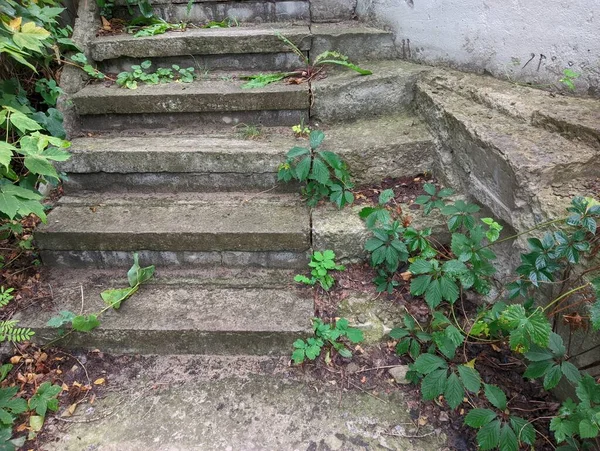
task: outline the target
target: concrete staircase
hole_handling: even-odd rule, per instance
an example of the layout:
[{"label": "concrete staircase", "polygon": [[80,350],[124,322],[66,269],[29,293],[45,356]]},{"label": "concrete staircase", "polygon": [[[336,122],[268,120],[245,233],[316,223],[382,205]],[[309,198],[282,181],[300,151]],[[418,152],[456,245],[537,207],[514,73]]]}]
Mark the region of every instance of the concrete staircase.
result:
[{"label": "concrete staircase", "polygon": [[[134,252],[139,252],[142,264],[156,264],[158,276],[118,310],[105,313],[100,327],[91,334],[78,334],[62,343],[67,346],[100,349],[116,353],[175,354],[289,354],[293,340],[310,333],[313,304],[313,292],[294,286],[293,275],[305,269],[315,241],[319,248],[336,247],[347,262],[361,257],[364,232],[353,211],[354,227],[331,229],[342,220],[335,211],[316,217],[301,200],[296,186],[276,184],[277,167],[290,147],[307,144],[294,137],[289,126],[310,120],[326,131],[326,148],[339,152],[350,164],[359,183],[373,183],[387,176],[405,176],[429,170],[433,159],[433,141],[423,124],[411,111],[417,77],[427,69],[392,59],[397,56],[392,34],[354,21],[314,24],[309,19],[307,2],[196,2],[193,16],[217,18],[241,5],[255,12],[251,19],[231,29],[196,29],[139,39],[130,35],[81,38],[90,57],[104,72],[118,72],[149,58],[155,67],[174,65],[197,67],[198,79],[190,84],[172,83],[129,90],[101,83],[87,84],[69,83],[80,74],[65,75],[67,101],[76,114],[70,124],[73,158],[60,167],[70,178],[64,185],[65,194],[35,237],[44,263],[49,269],[56,310],[95,312],[104,306],[98,292],[123,283]],[[279,83],[260,89],[241,89],[239,75],[263,71],[291,70],[300,66],[299,58],[274,33],[280,31],[311,58],[326,50],[338,50],[375,73],[368,77],[342,71],[328,70],[326,78],[298,85]],[[23,315],[22,324],[35,328],[41,341],[56,334],[44,324],[48,319],[33,312]],[[241,139],[236,124],[261,125],[265,136],[257,140]],[[153,2],[167,20],[178,18],[186,4]],[[80,23],[93,24],[93,4],[80,7]]]},{"label": "concrete staircase", "polygon": [[[101,70],[117,72],[149,58],[155,67],[172,64],[195,65],[201,76],[191,84],[172,83],[129,90],[107,85],[81,83],[79,73],[65,71],[66,106],[70,106],[73,158],[60,168],[69,175],[64,196],[35,238],[55,287],[56,310],[82,308],[81,287],[96,287],[82,296],[86,312],[102,305],[97,292],[122,282],[133,252],[139,251],[143,264],[156,264],[158,277],[117,312],[107,312],[100,329],[89,335],[78,334],[68,345],[78,347],[97,347],[116,352],[167,353],[287,354],[294,339],[309,333],[313,308],[312,294],[293,285],[293,273],[305,269],[312,249],[333,249],[344,262],[361,260],[366,232],[355,207],[339,211],[326,205],[310,211],[301,201],[295,186],[276,184],[276,170],[287,150],[299,143],[288,127],[309,120],[326,132],[325,148],[342,154],[359,184],[373,184],[388,176],[409,176],[433,170],[437,177],[488,207],[493,214],[518,231],[557,212],[572,194],[586,194],[586,180],[599,172],[600,108],[596,100],[554,98],[549,93],[485,77],[426,67],[400,60],[391,33],[352,20],[338,4],[339,20],[328,16],[335,1],[220,2],[200,1],[193,6],[194,15],[220,20],[236,8],[248,9],[241,27],[226,29],[197,29],[145,38],[126,36],[94,37],[94,4],[82,4],[76,34]],[[374,73],[364,77],[349,71],[327,70],[327,76],[299,85],[276,83],[261,89],[241,89],[239,75],[269,70],[276,71],[298,68],[298,57],[276,37],[275,29],[286,36],[311,58],[326,50],[338,50]],[[154,2],[157,11],[170,21],[181,16],[185,3]],[[42,339],[52,335],[37,311],[23,317],[23,324],[37,328]],[[265,136],[257,140],[242,140],[236,125],[261,125]],[[414,222],[444,232],[441,220],[421,217],[413,210]],[[508,262],[517,253],[506,250]]]}]

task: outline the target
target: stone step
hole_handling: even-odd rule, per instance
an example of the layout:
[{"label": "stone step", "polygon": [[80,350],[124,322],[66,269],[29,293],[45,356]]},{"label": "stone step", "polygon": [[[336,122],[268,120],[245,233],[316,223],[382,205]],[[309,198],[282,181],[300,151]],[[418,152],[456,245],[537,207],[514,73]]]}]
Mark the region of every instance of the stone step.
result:
[{"label": "stone step", "polygon": [[138,64],[150,58],[154,67],[170,67],[173,63],[185,67],[195,67],[197,71],[212,70],[289,70],[303,66],[297,55],[276,35],[276,31],[282,33],[302,51],[307,52],[311,45],[311,32],[307,26],[289,26],[273,25],[256,27],[247,26],[222,29],[190,29],[183,32],[172,32],[150,37],[136,38],[129,34],[100,37],[90,43],[91,56],[94,60],[101,63],[100,68],[106,72],[115,73],[130,69],[132,64]]},{"label": "stone step", "polygon": [[600,149],[600,104],[597,99],[576,97],[560,95],[547,91],[474,74],[445,70],[434,70],[424,78],[431,86],[450,91],[517,119],[524,121],[552,132],[556,132],[570,139],[584,141],[590,145]]},{"label": "stone step", "polygon": [[[439,154],[433,171],[441,178],[464,193],[472,196],[491,210],[494,215],[509,224],[516,230],[521,231],[547,219],[558,211],[562,214],[570,196],[585,192],[580,189],[584,180],[596,177],[600,170],[600,157],[598,149],[582,141],[574,140],[533,124],[530,118],[517,117],[491,107],[467,95],[462,95],[452,90],[441,87],[437,82],[425,79],[417,83],[417,96],[416,103],[418,111],[431,128],[433,135],[440,141]],[[490,77],[481,77],[472,81],[487,86]]]},{"label": "stone step", "polygon": [[284,194],[254,194],[232,193],[139,194],[133,195],[81,193],[81,196],[65,196],[48,217],[48,223],[37,229],[35,239],[44,263],[51,266],[123,267],[129,265],[131,252],[138,251],[145,258],[161,266],[200,266],[213,265],[236,266],[267,266],[296,267],[307,261],[307,252],[310,246],[310,222],[308,209],[301,203],[298,195]]},{"label": "stone step", "polygon": [[192,127],[196,129],[213,125],[230,126],[239,123],[248,123],[268,125],[294,125],[308,119],[310,99],[307,85],[290,85],[283,83],[275,83],[259,89],[241,89],[242,80],[198,80],[191,83],[172,83],[152,86],[143,85],[134,90],[100,84],[89,85],[72,96],[72,100],[80,119],[81,130],[85,132],[110,131],[119,131],[131,129],[161,129],[165,130],[182,127]]},{"label": "stone step", "polygon": [[388,59],[398,56],[391,32],[353,22],[345,22],[333,24],[318,24],[310,26],[283,26],[279,24],[234,27],[225,29],[190,29],[183,32],[171,32],[156,36],[137,38],[130,34],[96,37],[90,44],[92,58],[99,63],[100,69],[108,73],[116,73],[130,69],[132,64],[138,64],[147,59],[152,61],[154,67],[171,67],[172,63],[184,67],[194,67],[200,72],[219,70],[255,70],[286,71],[302,68],[303,63],[293,50],[278,37],[276,33],[281,33],[312,59],[325,51],[334,50],[346,55],[353,61]]},{"label": "stone step", "polygon": [[[234,281],[228,286],[222,279],[213,286],[210,282],[211,274],[197,275],[200,283],[195,283],[193,275],[188,274],[171,280],[164,275],[143,286],[117,310],[111,309],[101,316],[101,325],[91,333],[73,334],[61,342],[61,346],[73,348],[96,349],[113,353],[158,354],[246,354],[251,355],[288,354],[294,340],[310,333],[310,319],[315,315],[311,291],[295,287],[292,273],[285,273],[278,286],[267,287],[245,286],[225,273],[225,279]],[[63,310],[79,312],[86,314],[99,311],[106,306],[99,295],[105,289],[129,286],[125,273],[112,271],[78,271],[53,269],[47,282],[52,287],[54,306],[43,316],[38,307],[19,314],[20,325],[36,330],[36,340],[43,343],[57,336],[56,330],[45,325],[50,317]],[[282,278],[282,271],[276,271],[271,275],[259,274],[262,279]],[[245,277],[250,280],[253,274],[246,272]]]},{"label": "stone step", "polygon": [[[310,2],[306,0],[272,0],[268,1],[260,0],[194,0],[188,14],[188,1],[168,0],[152,0],[154,14],[170,22],[184,22],[203,25],[211,21],[221,21],[227,18],[234,19],[241,23],[256,23],[290,21],[301,23],[309,23],[311,18]],[[131,18],[125,1],[117,1],[114,9],[116,17],[127,19]]]},{"label": "stone step", "polygon": [[370,76],[362,76],[352,70],[329,70],[326,77],[313,80],[311,84],[311,91],[313,98],[311,109],[311,117],[328,123],[374,117],[409,111],[412,109],[415,96],[415,87],[417,80],[429,71],[432,67],[420,65],[399,60],[388,61],[362,61],[360,66],[373,72]]},{"label": "stone step", "polygon": [[[277,184],[276,175],[279,163],[284,161],[286,152],[294,146],[307,146],[307,140],[295,138],[290,130],[264,129],[260,138],[255,140],[240,139],[236,133],[204,135],[191,134],[187,135],[106,136],[77,138],[72,141],[72,158],[60,165],[60,170],[69,174],[64,186],[67,193],[83,190],[99,192],[127,192],[148,190],[166,192],[264,190],[276,187],[277,191],[298,190],[294,184]],[[376,184],[386,177],[402,177],[430,171],[433,165],[434,144],[424,124],[414,116],[408,114],[361,120],[324,128],[326,138],[322,148],[336,152],[347,162],[357,185]]]}]

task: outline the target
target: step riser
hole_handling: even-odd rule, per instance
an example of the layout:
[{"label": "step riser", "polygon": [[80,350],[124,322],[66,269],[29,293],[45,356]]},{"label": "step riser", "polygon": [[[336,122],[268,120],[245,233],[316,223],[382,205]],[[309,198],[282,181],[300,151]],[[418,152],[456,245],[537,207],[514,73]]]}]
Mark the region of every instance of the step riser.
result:
[{"label": "step riser", "polygon": [[[299,252],[229,252],[155,251],[138,250],[141,260],[146,262],[150,262],[160,268],[203,268],[226,267],[230,268],[241,267],[265,268],[296,269],[300,270],[305,269],[310,259],[309,251]],[[132,251],[41,251],[41,258],[45,266],[64,268],[94,268],[99,269],[130,268],[132,260]]]},{"label": "step riser", "polygon": [[123,174],[105,173],[69,174],[68,179],[63,185],[65,194],[78,193],[82,191],[107,192],[118,193],[137,192],[141,193],[155,191],[170,193],[185,192],[209,192],[220,191],[224,192],[269,190],[273,193],[291,193],[298,192],[298,186],[293,184],[277,184],[277,173],[149,173],[127,173]]},{"label": "step riser", "polygon": [[129,114],[91,115],[80,116],[79,128],[83,132],[99,132],[142,131],[157,132],[188,131],[192,127],[198,132],[209,131],[216,129],[230,130],[232,126],[240,124],[271,126],[283,126],[290,127],[309,120],[309,110],[269,110],[267,111],[242,111],[206,113]]},{"label": "step riser", "polygon": [[[118,354],[153,354],[164,355],[185,354],[208,355],[287,355],[293,347],[293,342],[300,338],[305,338],[309,332],[305,331],[294,333],[270,332],[206,332],[194,330],[177,330],[171,331],[149,330],[108,330],[96,329],[91,333],[81,333],[60,341],[60,346],[72,349],[84,349],[88,350],[99,349],[103,352]],[[35,332],[35,342],[43,344],[57,338],[56,330],[32,328]]]},{"label": "step riser", "polygon": [[[155,15],[173,23],[180,22],[187,22],[197,24],[204,24],[211,21],[221,21],[227,18],[235,18],[241,23],[268,23],[290,21],[305,23],[310,22],[310,10],[308,1],[280,1],[274,2],[252,1],[228,1],[226,2],[195,2],[188,15],[186,2],[154,5],[153,10]],[[117,7],[115,11],[115,16],[126,20],[131,18],[127,8]]]},{"label": "step riser", "polygon": [[221,70],[234,71],[238,70],[243,71],[247,70],[254,71],[294,71],[304,65],[296,54],[287,52],[279,53],[257,53],[214,55],[187,55],[156,58],[120,58],[107,60],[99,64],[99,69],[106,73],[119,73],[123,71],[130,71],[132,65],[138,65],[148,59],[152,60],[152,68],[170,68],[174,63],[184,68],[194,67],[200,79],[204,77],[206,71],[210,71]]}]

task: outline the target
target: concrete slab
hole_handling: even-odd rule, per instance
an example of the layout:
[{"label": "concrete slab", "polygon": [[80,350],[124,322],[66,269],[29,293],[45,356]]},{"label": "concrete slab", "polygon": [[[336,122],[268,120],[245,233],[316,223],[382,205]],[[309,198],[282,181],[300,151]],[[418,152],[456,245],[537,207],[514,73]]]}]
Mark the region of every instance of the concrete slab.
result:
[{"label": "concrete slab", "polygon": [[[388,393],[378,393],[376,398],[365,392],[349,390],[325,381],[314,380],[287,366],[286,361],[273,359],[170,356],[135,360],[121,363],[129,368],[130,377],[108,374],[108,394],[85,409],[81,406],[69,423],[48,419],[46,423],[58,441],[43,444],[45,449],[59,451],[94,450],[103,451],[274,450],[281,451],[304,450],[324,451],[339,450],[380,450],[425,451],[445,448],[445,434],[438,435],[427,425],[417,432],[409,415],[406,396],[401,389],[391,387]],[[403,437],[416,434],[422,438]]]},{"label": "concrete slab", "polygon": [[360,66],[373,72],[370,76],[362,76],[353,71],[331,71],[326,78],[312,82],[312,91],[314,99],[311,109],[311,116],[326,122],[333,122],[369,118],[391,114],[396,114],[410,110],[414,99],[416,82],[420,76],[431,68],[398,60],[399,61],[361,61]]},{"label": "concrete slab", "polygon": [[508,223],[518,231],[524,230],[548,218],[548,213],[564,206],[566,202],[556,202],[556,197],[544,199],[540,195],[546,192],[554,184],[560,184],[587,177],[595,177],[600,171],[600,160],[598,150],[581,141],[575,141],[531,124],[530,122],[506,114],[452,91],[422,81],[417,83],[417,102],[418,110],[427,122],[440,142],[438,164],[434,172],[445,179],[447,183],[472,196],[492,211],[495,216]]},{"label": "concrete slab", "polygon": [[[371,60],[394,59],[398,57],[398,53],[394,41],[393,33],[377,28],[371,27],[355,22],[344,22],[340,23],[313,24],[311,27],[312,39],[310,51],[311,60],[326,51],[337,51],[349,57],[352,62],[360,62]],[[340,1],[336,7],[344,8],[343,4],[348,2]]]},{"label": "concrete slab", "polygon": [[100,61],[122,57],[145,58],[162,57],[184,55],[207,55],[222,54],[271,53],[290,52],[291,50],[275,33],[280,32],[302,50],[309,50],[311,42],[309,28],[304,26],[292,27],[283,27],[279,25],[275,28],[269,27],[243,27],[200,29],[189,29],[182,32],[172,32],[150,37],[137,38],[129,34],[123,34],[99,37],[90,43],[90,49],[93,60]]},{"label": "concrete slab", "polygon": [[[291,274],[278,272],[271,275],[265,271],[257,273],[257,281],[251,282],[251,272],[186,273],[165,272],[155,280],[143,286],[129,299],[123,302],[119,310],[110,310],[101,316],[101,325],[91,333],[73,334],[61,341],[59,345],[74,348],[95,349],[115,353],[168,354],[248,354],[252,355],[287,354],[294,340],[309,333],[311,326],[310,320],[314,315],[312,291],[306,289],[296,288]],[[40,312],[40,307],[36,306],[19,314],[20,323],[35,330],[37,342],[44,343],[57,336],[56,330],[45,325],[49,318],[63,309],[86,314],[99,311],[106,306],[99,295],[102,290],[128,286],[125,272],[107,271],[50,272],[48,283],[52,288],[54,304],[51,311]],[[215,284],[211,282],[211,275],[218,275]],[[271,286],[258,286],[258,279]],[[229,277],[238,275],[240,280],[230,281]],[[281,278],[276,285],[274,278]]]},{"label": "concrete slab", "polygon": [[[184,135],[176,134],[151,136],[75,138],[72,142],[73,157],[60,165],[60,169],[70,175],[64,186],[68,193],[78,189],[100,191],[139,191],[145,189],[170,191],[263,190],[276,186],[276,174],[279,163],[284,160],[286,151],[295,146],[308,144],[305,140],[294,138],[291,131],[286,135],[265,129],[263,138],[256,140],[241,140],[232,133],[209,135]],[[325,127],[326,138],[322,148],[339,153],[348,164],[357,184],[369,184],[378,182],[386,177],[402,177],[430,171],[433,165],[434,144],[424,124],[412,115],[397,115],[365,120]],[[277,190],[296,190],[292,184],[279,184]]]},{"label": "concrete slab", "polygon": [[137,195],[109,197],[105,196],[65,197],[49,216],[48,223],[39,228],[36,235],[38,249],[57,251],[131,251],[139,250],[168,251],[287,251],[304,251],[310,247],[308,209],[298,202],[298,195],[268,195],[256,196],[240,194],[216,193],[188,195]]},{"label": "concrete slab", "polygon": [[160,113],[220,112],[225,114],[242,111],[281,110],[299,110],[308,109],[310,105],[308,89],[307,85],[290,85],[282,83],[275,83],[259,89],[239,89],[243,81],[197,80],[192,83],[171,83],[159,85],[142,85],[134,90],[122,88],[115,85],[108,87],[101,84],[89,85],[71,97],[79,115],[125,114]]}]

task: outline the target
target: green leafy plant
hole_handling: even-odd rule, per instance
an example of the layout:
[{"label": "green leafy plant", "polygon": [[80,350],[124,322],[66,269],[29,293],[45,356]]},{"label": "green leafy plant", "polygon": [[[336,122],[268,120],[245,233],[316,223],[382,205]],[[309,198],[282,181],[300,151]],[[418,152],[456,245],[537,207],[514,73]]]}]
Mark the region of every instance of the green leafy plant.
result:
[{"label": "green leafy plant", "polygon": [[15,291],[14,290],[13,288],[4,289],[6,288],[4,286],[0,286],[0,306],[3,307],[9,304],[14,298],[15,297],[11,294]]},{"label": "green leafy plant", "polygon": [[300,123],[300,124],[295,125],[291,128],[293,132],[296,137],[307,137],[309,136],[311,131],[310,127],[304,124],[304,120],[302,119]]},{"label": "green leafy plant", "polygon": [[[453,190],[439,189],[427,183],[424,187],[426,194],[418,197],[416,202],[427,215],[436,210],[447,218],[447,227],[452,236],[449,248],[432,245],[430,229],[422,231],[409,227],[394,199],[394,192],[381,192],[378,205],[363,208],[360,215],[373,235],[364,246],[370,253],[371,265],[380,272],[376,282],[379,291],[393,291],[398,283],[394,278],[399,271],[408,266],[401,279],[410,280],[410,295],[423,298],[430,309],[430,319],[422,324],[405,314],[402,324],[392,330],[390,336],[397,341],[396,352],[414,359],[406,378],[420,384],[424,400],[444,399],[452,409],[458,408],[467,392],[475,405],[483,402],[479,394],[480,377],[476,367],[477,359],[466,361],[466,354],[458,355],[457,350],[467,339],[471,343],[507,343],[510,350],[522,356],[527,366],[524,377],[541,380],[546,389],[552,389],[562,381],[577,386],[579,401],[567,403],[551,424],[557,440],[576,447],[597,436],[597,405],[589,402],[599,384],[591,378],[586,379],[572,362],[562,338],[553,332],[550,318],[580,305],[590,314],[586,317],[591,330],[600,330],[600,278],[585,281],[574,266],[593,255],[598,245],[597,222],[600,218],[600,204],[591,198],[575,197],[568,208],[568,215],[537,226],[521,235],[545,227],[552,227],[541,237],[532,237],[527,240],[530,250],[521,255],[521,265],[516,268],[517,278],[505,286],[506,300],[482,306],[474,318],[457,319],[457,301],[469,290],[486,295],[491,289],[490,277],[495,273],[493,245],[513,238],[499,238],[503,227],[492,218],[476,218],[480,207],[460,199],[452,200]],[[466,415],[465,424],[478,429],[477,437],[479,448],[518,451],[520,444],[533,445],[536,436],[533,425],[509,412],[504,394],[497,388],[485,384],[487,401],[502,413],[477,407]],[[545,294],[544,289],[557,286],[558,280],[562,289],[543,305],[533,301]],[[582,300],[572,304],[567,303],[575,294]],[[599,270],[594,266],[583,274]]]},{"label": "green leafy plant", "polygon": [[99,318],[105,312],[110,309],[118,310],[122,303],[138,291],[139,287],[153,276],[155,269],[153,265],[146,267],[140,267],[138,254],[136,252],[133,257],[134,263],[127,273],[129,287],[124,288],[108,289],[101,292],[101,298],[107,306],[99,311],[94,313],[77,315],[74,313],[66,310],[59,312],[58,316],[53,317],[48,321],[47,325],[61,330],[61,335],[65,335],[64,330],[65,326],[70,326],[69,334],[74,331],[83,332],[88,332],[96,328],[101,324]]},{"label": "green leafy plant", "polygon": [[161,83],[168,83],[173,81],[185,83],[191,83],[195,78],[194,67],[184,68],[174,64],[171,68],[159,68],[154,72],[147,71],[151,66],[151,62],[147,60],[138,65],[131,65],[131,71],[124,71],[118,74],[116,82],[119,86],[131,89],[137,89],[139,81],[146,84],[153,85]]},{"label": "green leafy plant", "polygon": [[45,78],[41,78],[36,81],[35,86],[35,91],[41,95],[45,103],[50,107],[56,106],[57,101],[58,97],[62,94],[62,90],[57,84],[55,80],[49,80]]},{"label": "green leafy plant", "polygon": [[23,328],[17,327],[19,320],[6,320],[4,321],[0,321],[0,342],[8,341],[9,342],[18,343],[30,340],[33,337],[34,333],[30,328]]},{"label": "green leafy plant", "polygon": [[310,81],[322,71],[325,66],[332,65],[341,66],[353,70],[361,75],[372,75],[371,71],[362,68],[357,65],[350,62],[347,56],[335,51],[326,51],[316,57],[312,63],[302,50],[301,50],[292,42],[286,37],[277,31],[276,34],[299,58],[303,63],[305,67],[301,70],[288,72],[282,72],[267,74],[262,73],[243,77],[241,78],[249,80],[246,84],[242,85],[242,88],[250,89],[263,87],[267,85],[287,78],[294,77]]},{"label": "green leafy plant", "polygon": [[[182,31],[186,29],[186,24],[182,23],[170,23],[162,19],[151,17],[152,23],[141,27],[134,33],[133,37],[145,37],[158,35],[163,34],[169,31]],[[131,26],[127,28],[131,31]]]},{"label": "green leafy plant", "polygon": [[327,291],[334,285],[335,280],[330,273],[332,271],[341,271],[345,270],[345,266],[341,265],[335,263],[335,253],[331,250],[326,250],[322,252],[318,251],[313,252],[309,265],[312,269],[310,278],[303,275],[295,275],[294,281],[313,286],[318,282],[323,289]]},{"label": "green leafy plant", "polygon": [[[23,445],[26,437],[16,438],[12,438],[12,426],[16,418],[21,414],[27,411],[28,406],[26,401],[22,398],[17,396],[19,389],[16,385],[12,387],[0,387],[0,448],[12,451]],[[13,367],[11,364],[5,364],[0,367],[0,381],[4,380]]]},{"label": "green leafy plant", "polygon": [[496,408],[499,412],[485,408],[477,408],[470,411],[465,418],[465,424],[471,427],[479,429],[477,436],[477,442],[481,450],[499,449],[509,451],[517,451],[522,443],[532,446],[534,445],[536,434],[534,427],[526,420],[518,416],[512,415],[509,410],[506,396],[501,389],[493,385],[484,384],[484,388],[485,396],[492,406]]},{"label": "green leafy plant", "polygon": [[354,195],[350,190],[354,187],[346,164],[338,155],[333,152],[319,149],[325,137],[324,133],[318,130],[314,130],[310,132],[309,141],[310,147],[294,147],[288,151],[285,162],[280,165],[278,171],[278,180],[286,182],[296,180],[305,184],[302,188],[302,194],[307,200],[308,206],[316,206],[321,199],[327,198],[340,208],[354,201]]},{"label": "green leafy plant", "polygon": [[259,125],[247,124],[239,124],[234,127],[235,130],[237,130],[241,137],[246,140],[254,140],[260,138],[262,135],[262,130]]},{"label": "green leafy plant", "polygon": [[581,77],[581,74],[568,68],[563,70],[563,75],[560,79],[559,82],[566,86],[569,90],[574,91],[576,90],[575,82],[577,78]]},{"label": "green leafy plant", "polygon": [[340,318],[333,323],[327,324],[318,318],[313,318],[313,323],[314,337],[307,338],[306,340],[299,339],[294,342],[294,350],[292,355],[292,359],[295,364],[301,364],[308,360],[314,361],[321,353],[323,348],[327,348],[325,359],[326,362],[331,362],[331,349],[335,350],[340,355],[346,358],[350,358],[352,354],[341,339],[345,338],[354,344],[359,343],[365,339],[361,330],[349,326],[348,319]]},{"label": "green leafy plant", "polygon": [[82,53],[76,53],[70,56],[71,63],[78,67],[82,70],[89,76],[94,79],[103,80],[108,77],[103,73],[97,69],[92,66],[89,62],[86,56]]}]

